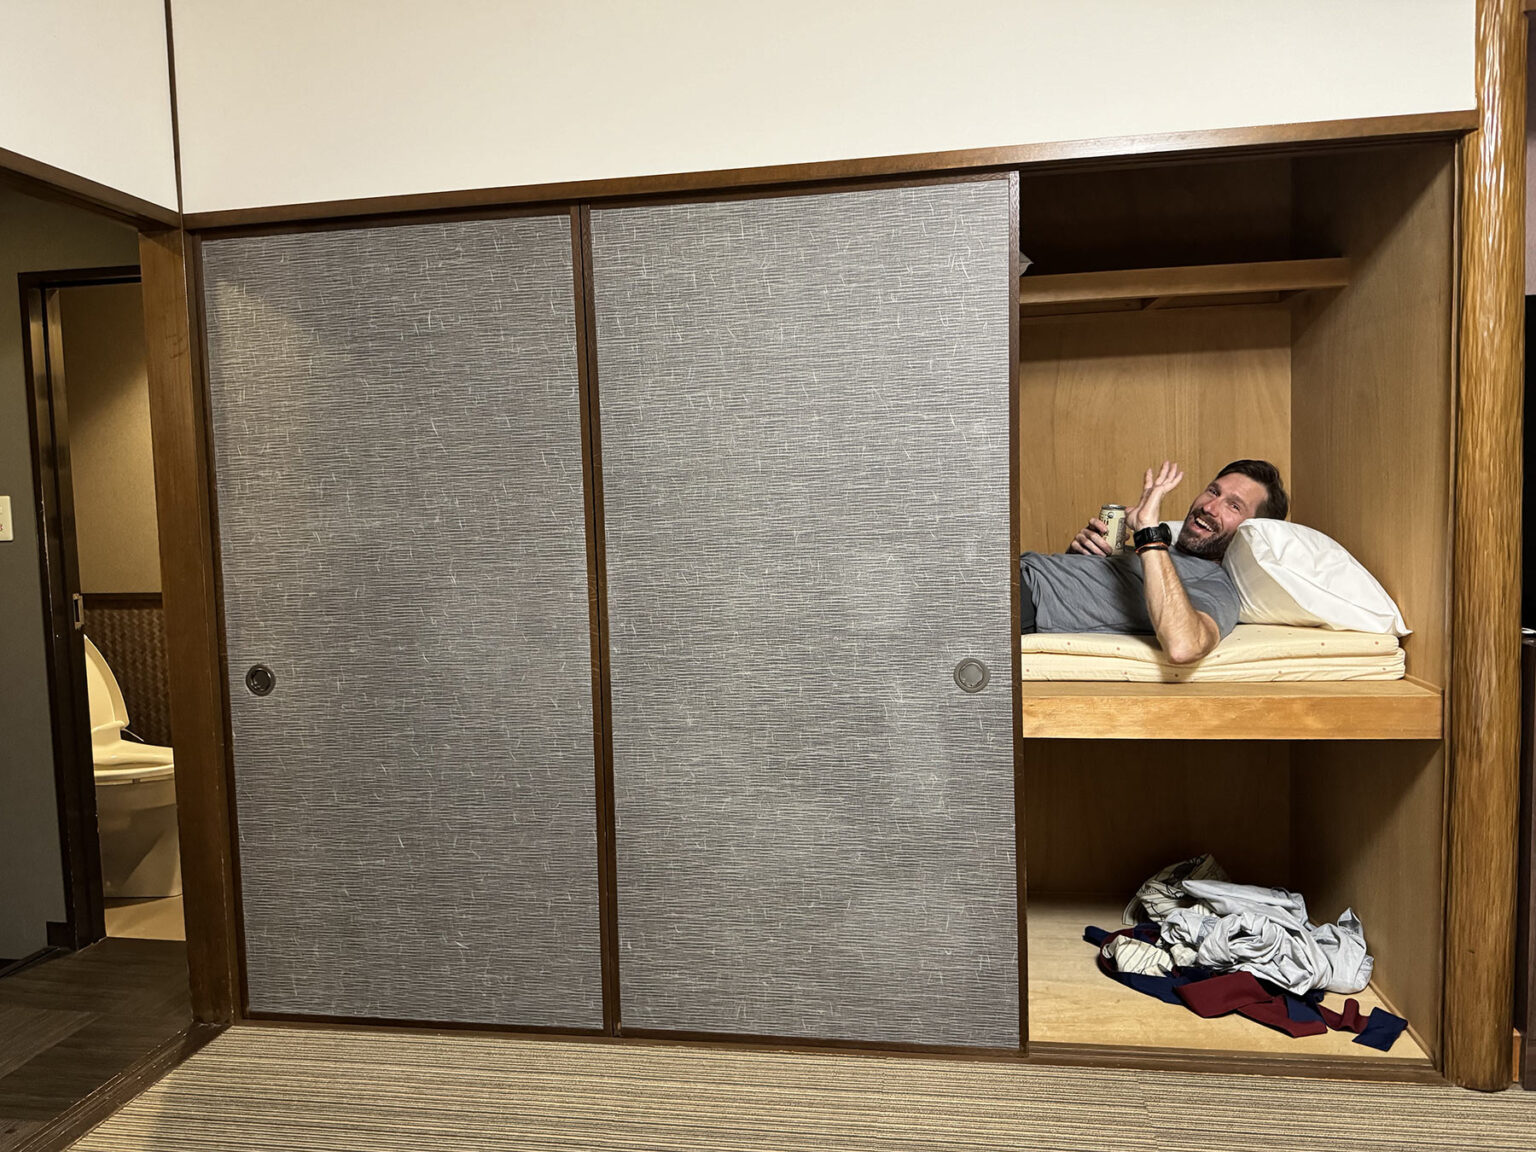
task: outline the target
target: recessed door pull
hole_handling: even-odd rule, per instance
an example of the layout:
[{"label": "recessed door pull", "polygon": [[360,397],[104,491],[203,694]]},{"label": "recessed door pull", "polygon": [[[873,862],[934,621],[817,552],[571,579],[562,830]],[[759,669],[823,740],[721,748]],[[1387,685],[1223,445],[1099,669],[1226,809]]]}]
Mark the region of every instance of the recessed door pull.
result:
[{"label": "recessed door pull", "polygon": [[275,687],[276,681],[275,675],[269,667],[263,664],[256,664],[249,669],[245,676],[245,685],[252,694],[261,697],[269,695]]},{"label": "recessed door pull", "polygon": [[955,682],[961,689],[969,693],[980,692],[989,682],[990,674],[985,664],[972,658],[965,658],[957,665],[954,672]]}]

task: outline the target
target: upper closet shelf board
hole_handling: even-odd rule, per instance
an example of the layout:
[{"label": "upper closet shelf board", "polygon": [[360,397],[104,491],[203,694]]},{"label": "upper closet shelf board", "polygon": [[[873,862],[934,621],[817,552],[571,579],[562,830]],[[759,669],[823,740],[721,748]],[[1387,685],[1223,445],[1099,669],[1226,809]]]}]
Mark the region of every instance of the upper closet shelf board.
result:
[{"label": "upper closet shelf board", "polygon": [[1023,734],[1026,738],[1213,739],[1398,739],[1439,740],[1442,735],[1442,693],[1413,679],[1391,681],[1238,684],[1234,683],[1162,684],[1158,683],[1032,682],[1023,685]]},{"label": "upper closet shelf board", "polygon": [[1215,304],[1272,303],[1296,292],[1345,286],[1349,281],[1350,261],[1346,258],[1313,259],[1097,271],[1021,277],[1020,290],[1021,313],[1025,316],[1056,316],[1082,312],[1147,310]]}]

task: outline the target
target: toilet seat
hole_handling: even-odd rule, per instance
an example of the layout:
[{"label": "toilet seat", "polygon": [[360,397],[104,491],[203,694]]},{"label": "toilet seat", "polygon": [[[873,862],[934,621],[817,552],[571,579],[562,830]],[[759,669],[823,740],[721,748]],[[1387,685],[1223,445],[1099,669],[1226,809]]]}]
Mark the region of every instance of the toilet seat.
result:
[{"label": "toilet seat", "polygon": [[174,775],[174,763],[171,749],[163,746],[140,744],[120,739],[112,744],[98,744],[93,750],[95,782],[102,785],[118,784],[169,778]]}]

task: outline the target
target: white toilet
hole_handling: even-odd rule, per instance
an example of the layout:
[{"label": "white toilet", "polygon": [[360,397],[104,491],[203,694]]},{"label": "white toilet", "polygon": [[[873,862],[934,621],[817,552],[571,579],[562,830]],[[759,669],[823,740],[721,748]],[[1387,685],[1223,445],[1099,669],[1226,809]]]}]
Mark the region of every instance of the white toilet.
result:
[{"label": "white toilet", "polygon": [[104,897],[109,898],[143,898],[180,896],[182,888],[172,748],[123,740],[122,731],[129,721],[118,681],[95,645],[84,637]]}]

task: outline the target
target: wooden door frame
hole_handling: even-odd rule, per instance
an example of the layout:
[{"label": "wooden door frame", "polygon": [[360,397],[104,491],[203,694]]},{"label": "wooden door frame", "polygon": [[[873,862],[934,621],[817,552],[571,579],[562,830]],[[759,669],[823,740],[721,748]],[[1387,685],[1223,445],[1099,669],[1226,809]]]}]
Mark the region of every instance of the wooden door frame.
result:
[{"label": "wooden door frame", "polygon": [[20,273],[18,277],[35,507],[38,513],[40,569],[55,778],[66,912],[65,921],[48,925],[49,946],[80,949],[106,936],[83,634],[73,608],[80,589],[70,453],[64,338],[59,292],[66,289],[140,282],[138,266]]}]

